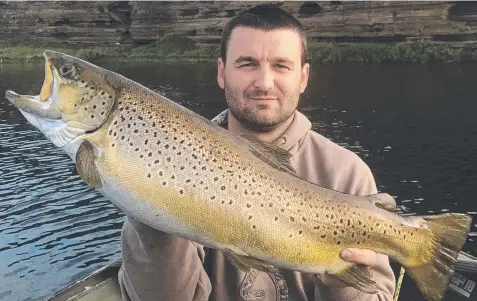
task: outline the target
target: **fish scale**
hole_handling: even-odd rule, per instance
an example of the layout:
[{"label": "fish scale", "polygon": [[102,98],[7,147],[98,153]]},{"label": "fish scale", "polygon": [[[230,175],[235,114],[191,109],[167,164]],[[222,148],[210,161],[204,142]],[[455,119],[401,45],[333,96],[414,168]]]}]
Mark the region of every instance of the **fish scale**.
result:
[{"label": "fish scale", "polygon": [[[225,209],[225,214],[236,215],[240,213],[238,218],[240,226],[246,226],[244,232],[249,233],[250,229],[258,233],[266,228],[270,232],[259,240],[248,237],[239,236],[239,241],[244,241],[243,249],[245,253],[260,257],[264,256],[250,248],[250,241],[257,243],[256,248],[260,250],[274,250],[276,257],[284,261],[292,259],[301,264],[311,264],[315,261],[323,261],[323,257],[329,257],[327,252],[317,252],[316,258],[309,258],[310,250],[323,249],[322,245],[330,244],[336,248],[342,245],[358,247],[369,241],[372,230],[358,218],[349,220],[360,230],[350,232],[340,228],[341,224],[336,214],[341,206],[338,201],[329,201],[325,210],[317,205],[311,209],[305,205],[312,202],[313,192],[293,176],[284,174],[274,177],[269,174],[284,173],[271,168],[263,169],[263,165],[256,162],[239,161],[239,151],[247,151],[239,141],[233,139],[227,143],[218,143],[219,139],[210,138],[217,135],[199,122],[190,124],[191,119],[186,112],[166,102],[158,102],[156,98],[145,93],[137,95],[131,87],[118,101],[117,113],[108,133],[108,140],[111,150],[126,148],[128,154],[136,158],[134,164],[142,163],[140,182],[149,178],[166,188],[186,197],[198,199],[205,209],[217,207]],[[210,220],[204,219],[189,225],[190,228],[202,228],[202,223],[208,225]],[[185,212],[182,222],[186,224],[192,222],[190,212]],[[235,228],[236,224],[232,224],[227,227],[220,228],[220,232]],[[278,248],[269,247],[277,242],[287,242]],[[238,245],[226,239],[222,243],[222,247],[231,244]],[[339,261],[339,256],[335,255],[333,264]],[[288,187],[301,187],[303,191],[296,188],[292,191]],[[273,188],[266,184],[272,179]],[[133,146],[127,139],[134,140]],[[301,250],[295,246],[304,245]],[[328,197],[336,199],[336,194]],[[109,156],[106,148],[105,157]],[[240,202],[245,198],[248,202]],[[281,176],[285,181],[279,181]],[[217,233],[207,233],[217,236]],[[319,215],[317,209],[322,210]],[[179,211],[173,214],[180,215]]]},{"label": "fish scale", "polygon": [[403,265],[426,298],[433,301],[441,300],[452,275],[458,253],[462,248],[472,220],[469,215],[451,213],[432,216],[416,216],[402,217],[383,209],[393,198],[384,192],[361,197],[334,191],[303,180],[296,176],[289,162],[289,153],[275,146],[246,136],[239,137],[172,101],[120,75],[71,56],[51,51],[45,51],[45,80],[39,96],[20,95],[8,89],[6,96],[34,126],[43,131],[48,139],[75,160],[78,173],[87,184],[96,189],[130,216],[156,229],[214,248],[223,250],[238,267],[246,271],[253,268],[268,272],[268,264],[297,271],[321,274],[325,272],[366,293],[376,293],[378,289],[370,269],[340,259],[340,253],[344,248],[355,247],[373,250],[391,257]]}]

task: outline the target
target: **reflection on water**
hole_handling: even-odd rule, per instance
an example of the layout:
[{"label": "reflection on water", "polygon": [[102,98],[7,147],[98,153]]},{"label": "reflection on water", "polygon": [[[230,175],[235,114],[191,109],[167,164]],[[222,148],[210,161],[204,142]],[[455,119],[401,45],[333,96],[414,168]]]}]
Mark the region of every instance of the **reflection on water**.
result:
[{"label": "reflection on water", "polygon": [[[303,97],[300,108],[311,120],[316,131],[360,155],[372,168],[380,190],[388,192],[397,198],[400,215],[433,214],[444,212],[466,212],[476,215],[477,208],[474,203],[472,186],[477,182],[477,166],[474,158],[477,150],[477,119],[473,116],[476,109],[477,86],[472,81],[477,64],[446,66],[379,65],[373,66],[346,65],[338,66],[313,66],[309,88]],[[124,215],[108,201],[85,185],[76,174],[74,166],[67,156],[48,142],[3,98],[5,88],[10,88],[20,93],[38,94],[43,76],[43,64],[3,64],[0,69],[0,121],[0,300],[37,300],[69,282],[99,267],[119,255],[119,235]],[[129,64],[109,63],[103,65],[155,90],[208,118],[225,109],[222,92],[215,83],[215,64]],[[464,249],[477,256],[476,230],[475,225]]]}]

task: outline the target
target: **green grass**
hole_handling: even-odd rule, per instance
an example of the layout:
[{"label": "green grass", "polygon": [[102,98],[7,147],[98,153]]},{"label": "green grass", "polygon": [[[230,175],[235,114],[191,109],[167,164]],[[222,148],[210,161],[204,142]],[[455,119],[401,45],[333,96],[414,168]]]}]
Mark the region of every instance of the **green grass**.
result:
[{"label": "green grass", "polygon": [[369,63],[398,62],[405,63],[418,63],[441,62],[449,63],[454,62],[477,61],[477,51],[476,44],[473,45],[469,44],[465,46],[446,43],[416,42],[410,43],[376,44],[352,44],[340,45],[329,43],[316,43],[309,46],[310,50],[310,60],[325,63],[354,62]]},{"label": "green grass", "polygon": [[[156,60],[171,61],[175,60],[186,61],[215,61],[220,54],[218,45],[185,46],[178,43],[154,43],[144,46],[113,45],[109,46],[99,46],[56,44],[36,42],[9,41],[0,41],[0,59],[16,61],[35,61],[43,59],[42,53],[46,49],[59,51],[88,60],[99,59],[140,60]],[[410,43],[388,44],[346,44],[324,43],[313,43],[309,45],[309,57],[312,62],[329,63],[355,62],[366,63],[398,62],[405,63],[454,62],[477,61],[477,44],[468,44],[464,46],[459,46],[446,43],[414,42]]]}]

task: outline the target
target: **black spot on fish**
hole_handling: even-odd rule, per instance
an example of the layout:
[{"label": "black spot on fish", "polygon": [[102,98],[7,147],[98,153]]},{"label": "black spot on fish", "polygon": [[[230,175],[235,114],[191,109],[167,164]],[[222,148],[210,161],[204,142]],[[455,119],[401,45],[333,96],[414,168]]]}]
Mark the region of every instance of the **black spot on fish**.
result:
[{"label": "black spot on fish", "polygon": [[326,238],[326,234],[323,234],[319,237],[323,238]]},{"label": "black spot on fish", "polygon": [[90,119],[94,119],[94,115],[89,116],[92,118]]},{"label": "black spot on fish", "polygon": [[246,204],[247,209],[248,208],[251,208],[251,204],[247,203],[249,204]]},{"label": "black spot on fish", "polygon": [[303,233],[302,229],[301,231],[300,229],[298,233],[301,235]]},{"label": "black spot on fish", "polygon": [[336,236],[338,234],[337,231],[335,231],[332,233]]},{"label": "black spot on fish", "polygon": [[337,241],[337,244],[340,245],[341,243],[341,241]]},{"label": "black spot on fish", "polygon": [[294,221],[294,217],[290,217],[290,220],[293,221]]},{"label": "black spot on fish", "polygon": [[317,226],[313,227],[313,229],[318,230],[320,229],[320,226]]},{"label": "black spot on fish", "polygon": [[166,186],[167,182],[166,184],[165,180],[162,184],[162,185]]},{"label": "black spot on fish", "polygon": [[149,179],[151,176],[151,174],[149,172],[147,176]]},{"label": "black spot on fish", "polygon": [[230,206],[233,202],[231,199],[229,202]]}]

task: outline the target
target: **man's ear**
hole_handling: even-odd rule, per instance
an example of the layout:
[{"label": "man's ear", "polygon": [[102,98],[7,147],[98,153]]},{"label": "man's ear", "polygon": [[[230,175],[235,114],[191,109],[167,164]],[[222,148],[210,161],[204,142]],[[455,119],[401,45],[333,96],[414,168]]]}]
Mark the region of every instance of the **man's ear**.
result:
[{"label": "man's ear", "polygon": [[220,88],[224,89],[224,84],[225,80],[224,79],[225,65],[221,57],[217,61],[217,81]]},{"label": "man's ear", "polygon": [[301,91],[300,91],[302,94],[305,90],[307,86],[309,77],[309,72],[310,66],[307,62],[303,67],[301,73]]}]

